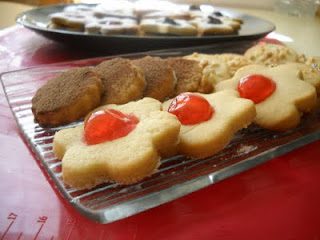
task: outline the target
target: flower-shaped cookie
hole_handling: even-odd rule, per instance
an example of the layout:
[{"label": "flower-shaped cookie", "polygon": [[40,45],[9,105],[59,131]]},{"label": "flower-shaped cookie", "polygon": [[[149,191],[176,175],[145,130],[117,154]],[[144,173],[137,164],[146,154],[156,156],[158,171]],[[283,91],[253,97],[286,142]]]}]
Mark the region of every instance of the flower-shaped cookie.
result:
[{"label": "flower-shaped cookie", "polygon": [[[252,101],[246,99],[240,98],[238,93],[233,90],[221,91],[223,92],[209,94],[191,93],[184,93],[186,94],[190,94],[200,98],[200,103],[207,103],[212,109],[212,116],[208,118],[208,120],[200,122],[196,124],[182,124],[181,127],[180,134],[179,153],[182,154],[193,157],[208,157],[222,150],[230,141],[235,133],[239,130],[248,126],[253,120],[256,114],[254,104]],[[192,120],[196,118],[198,114],[200,118],[208,113],[208,107],[203,108],[204,104],[199,104],[198,100],[190,103],[189,108],[187,101],[184,100],[180,106],[176,109],[181,109],[186,106],[186,110],[185,113],[189,116],[179,116],[180,121],[184,122],[182,118],[186,117]],[[170,105],[173,101],[172,99],[164,102],[164,110],[168,110]],[[199,111],[202,107],[204,111]]]},{"label": "flower-shaped cookie", "polygon": [[113,140],[91,145],[87,144],[85,138],[84,125],[73,128],[61,130],[55,134],[53,150],[58,159],[62,159],[62,176],[64,181],[69,185],[78,189],[88,189],[104,182],[117,182],[121,184],[133,184],[149,176],[156,171],[160,163],[160,157],[167,157],[176,153],[178,141],[178,136],[180,128],[180,123],[175,116],[165,111],[160,110],[162,106],[159,101],[149,98],[145,98],[141,100],[122,105],[105,105],[95,110],[103,110],[112,109],[127,115],[133,114],[138,119],[138,123],[134,129],[127,135]]},{"label": "flower-shaped cookie", "polygon": [[[303,80],[301,69],[289,64],[284,64],[276,67],[270,68],[260,65],[248,65],[238,70],[232,79],[221,82],[216,85],[216,91],[219,91],[227,89],[233,89],[238,90],[240,82],[244,83],[247,78],[256,77],[266,80],[267,83],[264,88],[258,81],[250,83],[257,86],[251,88],[251,92],[257,98],[265,97],[261,101],[255,103],[257,114],[254,123],[266,129],[283,131],[295,128],[299,124],[301,115],[302,113],[311,111],[315,108],[317,100],[316,90],[315,90],[314,86]],[[266,94],[273,86],[273,91]]]}]

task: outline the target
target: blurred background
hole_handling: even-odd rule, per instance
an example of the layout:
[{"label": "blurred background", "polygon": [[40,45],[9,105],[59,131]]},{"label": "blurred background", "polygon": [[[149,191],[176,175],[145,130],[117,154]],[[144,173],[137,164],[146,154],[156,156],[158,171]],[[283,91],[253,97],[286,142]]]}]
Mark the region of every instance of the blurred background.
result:
[{"label": "blurred background", "polygon": [[[76,3],[92,3],[107,2],[107,0],[98,1],[96,0],[18,0],[4,1],[0,0],[0,29],[11,26],[15,24],[15,18],[18,13],[28,10],[35,7],[55,4]],[[267,9],[271,9],[273,4],[273,0],[258,1],[254,0],[206,0],[178,0],[174,2],[199,3],[208,3],[223,6],[235,7],[262,8]]]},{"label": "blurred background", "polygon": [[[212,4],[216,6],[231,7],[236,7],[248,9],[262,9],[267,10],[286,11],[290,11],[290,6],[295,9],[300,7],[312,5],[314,16],[320,16],[320,0],[266,0],[262,1],[252,0],[170,0],[173,2],[179,2],[197,4],[203,3]],[[108,0],[44,0],[10,0],[4,1],[0,0],[0,29],[5,28],[11,26],[15,24],[15,18],[18,13],[28,10],[32,8],[41,6],[57,4],[78,3],[96,3],[107,2]],[[290,15],[294,15],[294,13]]]}]

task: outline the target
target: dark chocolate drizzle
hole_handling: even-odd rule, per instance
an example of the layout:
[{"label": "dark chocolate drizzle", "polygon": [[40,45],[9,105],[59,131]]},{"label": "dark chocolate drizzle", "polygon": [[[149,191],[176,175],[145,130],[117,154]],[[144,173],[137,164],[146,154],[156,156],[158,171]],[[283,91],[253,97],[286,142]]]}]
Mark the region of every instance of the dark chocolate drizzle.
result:
[{"label": "dark chocolate drizzle", "polygon": [[221,12],[217,11],[215,11],[211,14],[218,17],[223,17],[224,16]]},{"label": "dark chocolate drizzle", "polygon": [[169,17],[165,17],[164,21],[162,22],[174,25],[180,25],[175,21],[173,21],[175,20]]},{"label": "dark chocolate drizzle", "polygon": [[201,10],[199,5],[190,5],[189,10],[193,11],[200,10]]},{"label": "dark chocolate drizzle", "polygon": [[222,24],[222,21],[220,19],[210,16],[208,16],[208,23],[213,24]]}]

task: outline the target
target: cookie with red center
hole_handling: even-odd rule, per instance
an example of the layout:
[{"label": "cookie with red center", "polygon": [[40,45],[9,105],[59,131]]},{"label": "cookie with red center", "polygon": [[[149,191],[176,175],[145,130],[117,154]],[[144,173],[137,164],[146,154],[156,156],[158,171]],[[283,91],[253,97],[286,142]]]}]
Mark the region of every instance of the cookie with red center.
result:
[{"label": "cookie with red center", "polygon": [[117,182],[121,184],[133,184],[149,176],[155,172],[160,164],[160,157],[166,157],[174,155],[177,151],[178,137],[181,124],[174,115],[162,110],[162,106],[160,102],[154,99],[148,98],[141,99],[143,100],[122,105],[107,105],[97,108],[91,115],[86,118],[85,124],[72,128],[62,130],[56,133],[54,138],[53,151],[57,158],[62,159],[62,176],[64,181],[69,185],[78,189],[88,189],[105,182]]},{"label": "cookie with red center", "polygon": [[238,92],[231,90],[210,94],[190,93],[182,93],[175,98],[167,101],[164,104],[164,110],[167,110],[178,117],[182,124],[181,127],[180,134],[179,153],[185,155],[193,157],[208,157],[222,150],[231,140],[234,134],[239,130],[248,126],[256,116],[254,104],[252,101],[246,99],[240,98]]},{"label": "cookie with red center", "polygon": [[310,112],[315,108],[317,100],[317,94],[314,86],[303,80],[303,75],[301,69],[291,64],[285,64],[270,68],[260,65],[248,65],[238,70],[232,79],[221,82],[216,85],[216,91],[231,89],[239,91],[242,97],[250,99],[255,102],[257,114],[254,123],[260,126],[260,127],[272,130],[283,131],[295,128],[299,124],[302,113]]}]

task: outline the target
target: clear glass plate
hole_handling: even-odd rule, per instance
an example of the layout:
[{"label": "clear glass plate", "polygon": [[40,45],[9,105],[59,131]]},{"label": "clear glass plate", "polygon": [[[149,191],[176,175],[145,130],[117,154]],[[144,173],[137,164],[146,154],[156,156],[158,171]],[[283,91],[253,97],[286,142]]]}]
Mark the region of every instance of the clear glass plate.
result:
[{"label": "clear glass plate", "polygon": [[[69,187],[61,180],[61,161],[55,157],[52,151],[52,144],[54,133],[60,129],[78,125],[81,121],[65,126],[54,128],[42,128],[35,122],[31,109],[31,100],[37,89],[49,79],[61,72],[74,67],[91,66],[95,65],[108,58],[97,58],[49,65],[6,73],[1,76],[3,87],[13,114],[24,137],[64,197],[83,215],[97,222],[106,223],[121,219],[170,201],[215,183],[251,168],[268,160],[314,141],[320,139],[320,113],[303,117],[301,124],[295,130],[279,133],[265,130],[252,126],[237,133],[234,138],[224,150],[213,156],[202,159],[196,159],[183,156],[177,156],[162,160],[159,170],[152,176],[139,183],[128,186],[121,186],[117,184],[103,184],[91,190],[77,190]],[[236,48],[234,43],[219,44],[195,48],[190,48],[125,55],[128,58],[136,58],[148,55],[165,57],[191,54],[195,51],[206,53],[215,53],[228,52],[241,53],[253,43],[247,42],[237,43]]]}]

